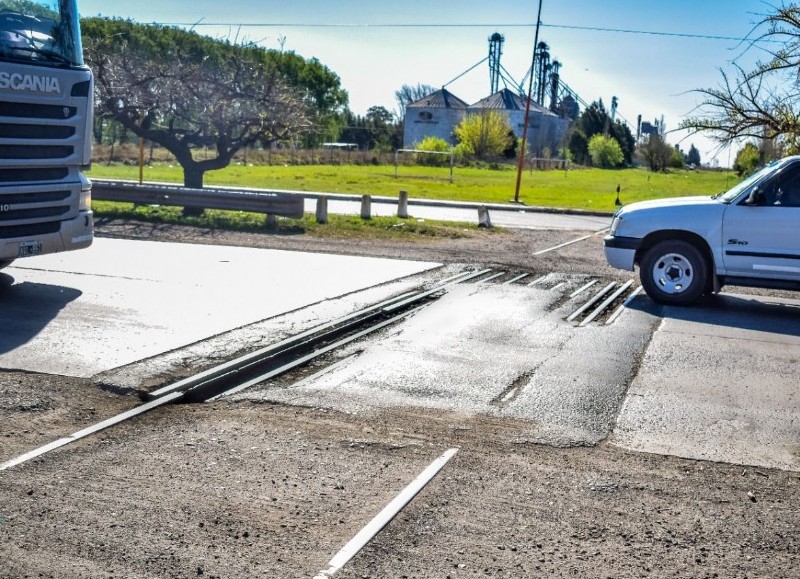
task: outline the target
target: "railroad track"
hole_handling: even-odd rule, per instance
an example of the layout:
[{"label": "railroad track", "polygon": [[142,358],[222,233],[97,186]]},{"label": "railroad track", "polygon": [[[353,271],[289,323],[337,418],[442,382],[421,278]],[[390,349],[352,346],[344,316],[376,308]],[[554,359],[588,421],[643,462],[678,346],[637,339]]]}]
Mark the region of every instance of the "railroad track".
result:
[{"label": "railroad track", "polygon": [[165,405],[177,403],[203,402],[243,390],[298,367],[333,350],[387,327],[410,315],[437,298],[451,285],[476,280],[492,270],[484,270],[464,272],[441,281],[431,289],[403,294],[319,326],[169,385],[145,395],[142,405],[86,428],[1,464],[0,471],[14,467]]},{"label": "railroad track", "polygon": [[406,293],[313,328],[266,347],[143,395],[142,405],[103,421],[1,464],[0,471],[16,466],[167,404],[205,402],[236,393],[291,371],[346,345],[366,337],[398,322],[438,298],[452,285],[463,283],[527,286],[563,293],[563,302],[578,307],[563,319],[581,328],[591,324],[611,324],[618,318],[629,301],[637,295],[642,288],[633,289],[633,280],[622,284],[612,282],[604,285],[597,279],[591,279],[573,291],[577,278],[554,274],[537,277],[527,272],[513,272],[482,269],[463,272],[441,281],[430,289]]},{"label": "railroad track", "polygon": [[[598,279],[584,280],[581,276],[547,275],[538,277],[528,272],[514,272],[483,269],[460,273],[437,283],[430,289],[405,293],[305,331],[276,343],[144,395],[140,406],[86,428],[1,464],[0,471],[12,468],[168,404],[201,402],[236,393],[296,369],[335,350],[399,322],[442,296],[450,286],[461,284],[517,286],[521,289],[527,287],[540,291],[558,292],[562,297],[562,304],[583,302],[565,321],[583,326],[604,320],[606,324],[613,322],[624,307],[623,300],[631,300],[638,290],[630,291],[634,282],[602,284]],[[458,452],[458,448],[450,448],[435,460],[407,486],[363,528],[335,554],[325,568],[315,575],[314,579],[326,579],[337,573],[395,517],[446,465]],[[607,314],[616,307],[615,314]]]}]

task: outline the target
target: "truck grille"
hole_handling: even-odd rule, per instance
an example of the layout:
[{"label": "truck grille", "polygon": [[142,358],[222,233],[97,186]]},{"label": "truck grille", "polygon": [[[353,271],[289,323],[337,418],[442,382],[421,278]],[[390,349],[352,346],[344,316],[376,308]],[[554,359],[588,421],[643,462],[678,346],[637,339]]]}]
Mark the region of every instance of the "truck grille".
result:
[{"label": "truck grille", "polygon": [[62,221],[74,218],[78,214],[82,184],[79,168],[88,162],[84,138],[87,134],[87,123],[91,118],[91,111],[87,110],[91,87],[87,71],[60,71],[49,71],[60,79],[66,98],[62,103],[53,97],[30,94],[30,102],[23,102],[27,95],[19,92],[12,94],[8,91],[0,95],[0,239],[28,238],[60,232]]},{"label": "truck grille", "polygon": [[29,146],[10,146],[0,145],[0,158],[12,160],[23,160],[46,159],[54,160],[67,158],[74,153],[74,147],[64,146],[50,146],[40,145],[28,147]]},{"label": "truck grille", "polygon": [[64,119],[69,119],[73,117],[77,114],[77,107],[28,103],[21,103],[0,101],[0,116],[16,118]]},{"label": "truck grille", "polygon": [[34,237],[38,235],[44,235],[56,233],[60,230],[60,221],[54,221],[52,222],[28,225],[6,226],[0,226],[0,239],[9,239],[23,237]]},{"label": "truck grille", "polygon": [[51,126],[47,125],[17,124],[8,124],[0,123],[0,138],[29,140],[27,139],[54,139],[59,140],[66,139],[75,135],[76,131],[74,127],[58,125]]},{"label": "truck grille", "polygon": [[27,209],[15,210],[4,212],[0,212],[0,222],[20,220],[21,219],[34,219],[51,218],[55,217],[60,218],[67,214],[70,209],[69,205],[64,206],[59,206],[43,207]]},{"label": "truck grille", "polygon": [[65,167],[59,167],[57,168],[24,168],[0,169],[0,182],[7,183],[38,182],[60,181],[66,178],[70,171]]}]

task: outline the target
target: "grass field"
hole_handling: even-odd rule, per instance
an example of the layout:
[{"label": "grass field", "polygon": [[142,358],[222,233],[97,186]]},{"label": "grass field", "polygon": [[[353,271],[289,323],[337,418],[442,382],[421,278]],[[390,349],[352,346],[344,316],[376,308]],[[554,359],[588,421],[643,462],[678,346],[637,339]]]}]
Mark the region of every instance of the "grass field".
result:
[{"label": "grass field", "polygon": [[[506,203],[514,198],[517,174],[516,168],[508,166],[497,169],[455,168],[453,182],[449,182],[449,169],[415,166],[400,166],[395,177],[395,167],[384,165],[321,165],[255,166],[233,165],[223,170],[207,172],[204,184],[320,192],[396,196],[400,190],[408,191],[410,197],[492,203]],[[633,168],[618,170],[582,169],[543,171],[523,171],[519,199],[525,205],[590,210],[612,212],[615,208],[616,190],[619,185],[621,202],[625,204],[640,200],[689,195],[711,195],[729,188],[739,180],[732,171],[696,170],[692,171],[672,170],[667,173],[652,173],[644,169]],[[137,166],[95,163],[90,173],[90,177],[139,180],[139,170]],[[183,172],[179,165],[155,164],[144,168],[144,182],[183,182]]]}]

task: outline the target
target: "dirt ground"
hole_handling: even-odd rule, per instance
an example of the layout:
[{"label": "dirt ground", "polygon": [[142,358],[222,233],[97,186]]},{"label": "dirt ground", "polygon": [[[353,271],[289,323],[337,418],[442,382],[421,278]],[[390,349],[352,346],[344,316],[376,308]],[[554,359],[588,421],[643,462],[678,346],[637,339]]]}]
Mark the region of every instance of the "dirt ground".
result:
[{"label": "dirt ground", "polygon": [[[170,406],[0,474],[0,579],[45,578],[310,578],[410,481],[448,448],[459,452],[420,495],[335,577],[347,578],[584,577],[800,577],[800,474],[634,453],[601,443],[593,447],[555,448],[528,443],[526,422],[457,413],[398,408],[369,415],[342,414],[315,408],[224,401],[210,404]],[[516,231],[499,234],[478,233],[473,239],[419,243],[351,242],[225,232],[121,222],[98,223],[98,235],[498,265],[540,273],[567,271],[626,278],[603,264],[600,236],[537,258],[532,253],[583,234],[575,232]],[[103,392],[93,381],[0,370],[0,463],[138,404],[138,398]]]}]

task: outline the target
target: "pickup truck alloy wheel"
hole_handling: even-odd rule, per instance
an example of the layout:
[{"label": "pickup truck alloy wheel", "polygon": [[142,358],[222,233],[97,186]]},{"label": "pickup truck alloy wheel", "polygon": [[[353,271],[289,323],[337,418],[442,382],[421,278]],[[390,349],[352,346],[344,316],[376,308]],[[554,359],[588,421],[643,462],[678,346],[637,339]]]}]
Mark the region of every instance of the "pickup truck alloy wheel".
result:
[{"label": "pickup truck alloy wheel", "polygon": [[667,240],[656,244],[645,253],[640,265],[640,278],[645,291],[655,301],[666,304],[679,305],[687,305],[699,299],[704,293],[708,278],[706,261],[701,253],[693,244],[680,240]]}]

